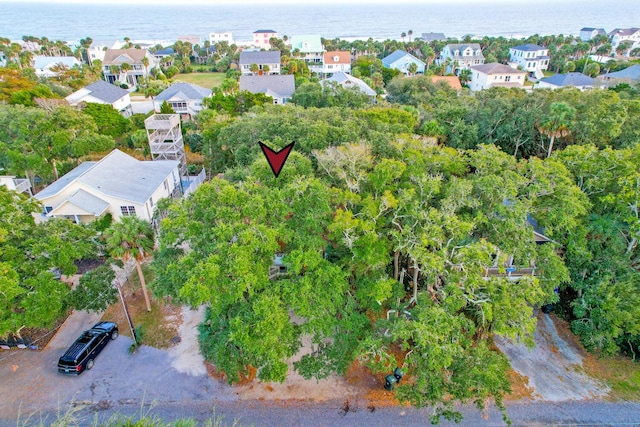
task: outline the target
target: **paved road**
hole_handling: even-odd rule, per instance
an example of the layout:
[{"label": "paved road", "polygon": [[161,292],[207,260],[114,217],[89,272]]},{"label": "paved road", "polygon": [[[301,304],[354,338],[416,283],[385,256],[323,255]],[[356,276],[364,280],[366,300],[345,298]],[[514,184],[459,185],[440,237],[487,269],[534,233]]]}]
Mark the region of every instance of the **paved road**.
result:
[{"label": "paved road", "polygon": [[[127,415],[139,414],[141,405],[154,402],[155,407],[152,413],[169,421],[182,416],[202,420],[211,417],[213,408],[230,422],[236,419],[243,425],[293,425],[297,426],[400,425],[426,425],[429,411],[409,408],[377,408],[371,413],[367,402],[351,401],[349,411],[345,412],[344,400],[338,397],[335,401],[326,403],[239,401],[234,388],[207,376],[195,377],[180,373],[171,367],[171,358],[166,351],[143,346],[136,355],[128,355],[127,350],[132,341],[128,337],[122,336],[110,343],[96,360],[95,368],[78,376],[66,376],[56,373],[56,363],[65,348],[48,348],[42,351],[17,350],[0,352],[0,425],[16,425],[17,414],[37,414],[34,420],[44,420],[44,426],[53,420],[59,408],[64,410],[71,401],[84,408],[80,413],[86,420],[79,425],[89,425],[95,413],[104,420],[116,412]],[[516,425],[526,426],[567,425],[585,426],[590,425],[640,425],[640,404],[591,401],[557,402],[511,403],[507,410]],[[488,411],[485,418],[472,405],[460,407],[465,417],[462,425],[477,426],[490,426],[503,425],[500,414],[494,407]]]}]

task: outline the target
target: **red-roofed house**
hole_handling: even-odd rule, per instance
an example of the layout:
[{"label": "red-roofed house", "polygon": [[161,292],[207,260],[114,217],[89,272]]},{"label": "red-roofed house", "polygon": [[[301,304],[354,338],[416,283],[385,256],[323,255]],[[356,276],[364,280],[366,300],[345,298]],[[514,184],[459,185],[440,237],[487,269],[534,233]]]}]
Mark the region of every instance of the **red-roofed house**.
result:
[{"label": "red-roofed house", "polygon": [[342,72],[350,75],[351,69],[351,53],[347,51],[331,51],[327,52],[324,52],[323,57],[324,62],[323,69],[323,74],[330,77],[333,73]]}]

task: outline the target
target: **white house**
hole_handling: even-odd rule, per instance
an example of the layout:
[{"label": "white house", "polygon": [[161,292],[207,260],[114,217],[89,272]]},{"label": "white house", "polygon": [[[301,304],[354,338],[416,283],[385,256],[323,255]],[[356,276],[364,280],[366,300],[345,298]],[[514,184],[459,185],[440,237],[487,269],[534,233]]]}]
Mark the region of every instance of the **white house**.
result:
[{"label": "white house", "polygon": [[178,161],[169,160],[157,161],[140,161],[116,149],[98,162],[85,162],[74,169],[38,193],[34,197],[40,201],[44,207],[42,215],[47,217],[66,218],[78,223],[86,223],[110,213],[116,222],[122,216],[135,215],[148,221],[152,220],[155,207],[159,199],[174,197],[174,190],[181,184],[178,169]]},{"label": "white house", "polygon": [[478,43],[466,43],[464,44],[447,44],[442,50],[438,58],[436,58],[436,64],[439,65],[448,64],[446,72],[458,75],[460,70],[468,70],[471,66],[484,64],[485,59],[480,46]]},{"label": "white house", "polygon": [[203,98],[211,96],[212,90],[194,84],[178,82],[173,84],[158,95],[153,100],[155,111],[159,113],[164,100],[172,107],[176,114],[187,115],[186,119],[194,116],[204,108],[203,103]]},{"label": "white house", "polygon": [[[148,78],[150,70],[158,66],[158,60],[147,49],[139,49],[131,48],[129,49],[108,49],[105,53],[103,64],[103,73],[107,82],[112,83],[116,82],[125,83],[132,87],[137,86],[138,78],[143,77]],[[148,64],[146,67],[142,59],[147,58]],[[124,64],[128,64],[128,69],[123,69]]]},{"label": "white house", "polygon": [[525,80],[526,72],[512,68],[506,65],[497,63],[490,63],[471,67],[471,77],[470,90],[477,91],[494,87],[523,87]]},{"label": "white house", "polygon": [[404,51],[400,50],[397,50],[381,60],[384,68],[397,69],[407,76],[410,73],[409,68],[412,63],[417,65],[417,69],[416,74],[423,74],[425,69],[425,63],[419,59],[412,55]]},{"label": "white house", "polygon": [[310,71],[318,74],[323,72],[323,60],[324,48],[322,44],[320,35],[295,35],[291,37],[291,51],[293,55],[302,59],[305,61]]},{"label": "white house", "polygon": [[37,77],[54,77],[59,73],[54,70],[58,67],[63,67],[69,69],[73,68],[75,66],[79,66],[82,64],[74,57],[38,56],[33,57],[35,73]]},{"label": "white house", "polygon": [[571,72],[566,74],[557,74],[542,79],[533,87],[542,89],[546,88],[551,89],[556,89],[566,87],[575,87],[581,90],[584,90],[593,88],[596,80],[580,72]]},{"label": "white house", "polygon": [[266,30],[258,30],[253,33],[253,45],[259,48],[269,49],[271,46],[269,40],[273,37],[278,38],[278,33],[272,30],[268,29]]},{"label": "white house", "polygon": [[216,33],[213,32],[209,33],[209,40],[211,45],[213,45],[219,42],[226,41],[229,45],[234,44],[233,34],[230,32]]},{"label": "white house", "polygon": [[598,35],[605,35],[607,34],[603,28],[602,28],[585,27],[580,30],[580,34],[579,36],[582,41],[587,42],[591,40]]},{"label": "white house", "polygon": [[132,113],[131,101],[129,92],[126,90],[102,80],[98,81],[78,90],[65,98],[70,105],[75,106],[82,102],[89,103],[108,104],[128,118]]},{"label": "white house", "polygon": [[340,72],[350,74],[351,72],[351,56],[350,52],[346,51],[331,51],[329,52],[324,52],[323,59],[323,68],[322,73],[329,76],[335,73]]},{"label": "white house", "polygon": [[630,42],[630,48],[622,55],[629,56],[630,51],[636,48],[640,47],[640,28],[633,28],[621,29],[617,28],[610,32],[609,35],[611,42],[612,47],[614,52],[615,52],[619,45],[624,42]]},{"label": "white house", "polygon": [[295,91],[295,79],[293,75],[264,75],[260,76],[250,75],[241,75],[239,82],[239,87],[241,91],[246,90],[252,93],[263,93],[273,98],[273,104],[285,104],[292,96]]},{"label": "white house", "polygon": [[326,79],[319,81],[323,86],[330,82],[333,82],[347,89],[351,88],[355,88],[370,97],[371,100],[373,101],[378,94],[362,80],[352,76],[343,72],[337,72],[330,77]]},{"label": "white house", "polygon": [[92,62],[96,60],[104,61],[105,54],[106,50],[106,46],[100,45],[92,45],[87,51],[88,57],[89,55],[90,62]]},{"label": "white house", "polygon": [[[239,58],[239,64],[240,70],[243,75],[250,75],[255,74],[251,70],[251,65],[256,64],[258,67],[257,75],[268,74],[280,74],[281,68],[281,51],[241,51]],[[267,68],[264,66],[268,66],[268,71],[266,73]]]},{"label": "white house", "polygon": [[541,79],[544,75],[543,70],[548,70],[549,60],[549,49],[533,44],[525,44],[510,48],[510,63],[514,64],[517,67],[528,72],[530,77],[537,79]]},{"label": "white house", "polygon": [[27,179],[21,179],[14,176],[0,176],[0,186],[6,186],[10,190],[17,191],[15,192],[21,193],[26,192],[31,196],[31,182]]}]

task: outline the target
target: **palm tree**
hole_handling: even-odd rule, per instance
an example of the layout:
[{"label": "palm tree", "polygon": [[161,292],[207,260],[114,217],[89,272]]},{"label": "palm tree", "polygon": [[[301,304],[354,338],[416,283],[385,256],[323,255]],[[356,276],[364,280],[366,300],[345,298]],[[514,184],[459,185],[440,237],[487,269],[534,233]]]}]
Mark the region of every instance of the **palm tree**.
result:
[{"label": "palm tree", "polygon": [[270,67],[268,65],[264,65],[262,69],[262,70],[264,74],[264,75],[268,75],[270,70]]},{"label": "palm tree", "polygon": [[569,135],[570,131],[569,127],[575,118],[576,110],[565,102],[553,102],[550,107],[550,113],[544,118],[539,126],[539,131],[545,135],[550,136],[550,141],[548,149],[547,158],[551,155],[554,143],[556,137],[563,137]]},{"label": "palm tree", "polygon": [[258,74],[259,68],[258,64],[254,63],[252,63],[249,68],[253,75]]},{"label": "palm tree", "polygon": [[147,56],[144,56],[141,60],[142,65],[145,67],[145,76],[148,77],[148,73],[149,59]]},{"label": "palm tree", "polygon": [[120,222],[115,223],[104,231],[108,252],[114,257],[126,261],[133,258],[135,261],[138,274],[144,295],[147,311],[151,311],[150,299],[147,291],[145,278],[141,266],[141,260],[143,260],[146,252],[150,252],[154,246],[153,230],[150,223],[134,215],[130,215],[121,217]]},{"label": "palm tree", "polygon": [[406,35],[405,31],[404,33],[403,31],[401,34],[402,41],[404,42]]},{"label": "palm tree", "polygon": [[409,42],[411,42],[411,38],[412,38],[413,31],[411,29],[409,30],[408,30],[407,34],[409,37]]},{"label": "palm tree", "polygon": [[412,62],[408,67],[409,76],[410,75],[414,75],[417,71],[418,67],[416,63],[414,62]]}]

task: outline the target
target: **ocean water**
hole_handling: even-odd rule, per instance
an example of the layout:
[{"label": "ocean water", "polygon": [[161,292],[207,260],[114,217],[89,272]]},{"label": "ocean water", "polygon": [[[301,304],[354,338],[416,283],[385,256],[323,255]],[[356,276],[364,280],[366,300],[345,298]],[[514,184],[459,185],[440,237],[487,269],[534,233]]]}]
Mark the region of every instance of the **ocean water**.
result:
[{"label": "ocean water", "polygon": [[441,32],[450,37],[460,37],[464,35],[519,37],[535,34],[578,34],[581,27],[603,27],[607,32],[617,27],[640,27],[640,3],[636,0],[618,0],[613,4],[604,0],[544,0],[532,1],[514,0],[472,1],[463,4],[459,1],[422,4],[385,3],[355,4],[346,2],[342,4],[309,4],[302,1],[295,4],[214,4],[196,5],[192,4],[160,5],[136,5],[135,0],[128,4],[92,4],[87,0],[86,4],[61,4],[0,1],[0,36],[15,39],[28,35],[68,41],[75,41],[88,36],[97,41],[121,40],[126,36],[134,40],[174,40],[181,35],[196,35],[204,38],[210,32],[232,32],[237,42],[250,40],[253,31],[260,29],[273,29],[281,35],[318,34],[326,38],[365,39],[400,39],[400,34],[412,29],[414,38],[424,32]]}]

